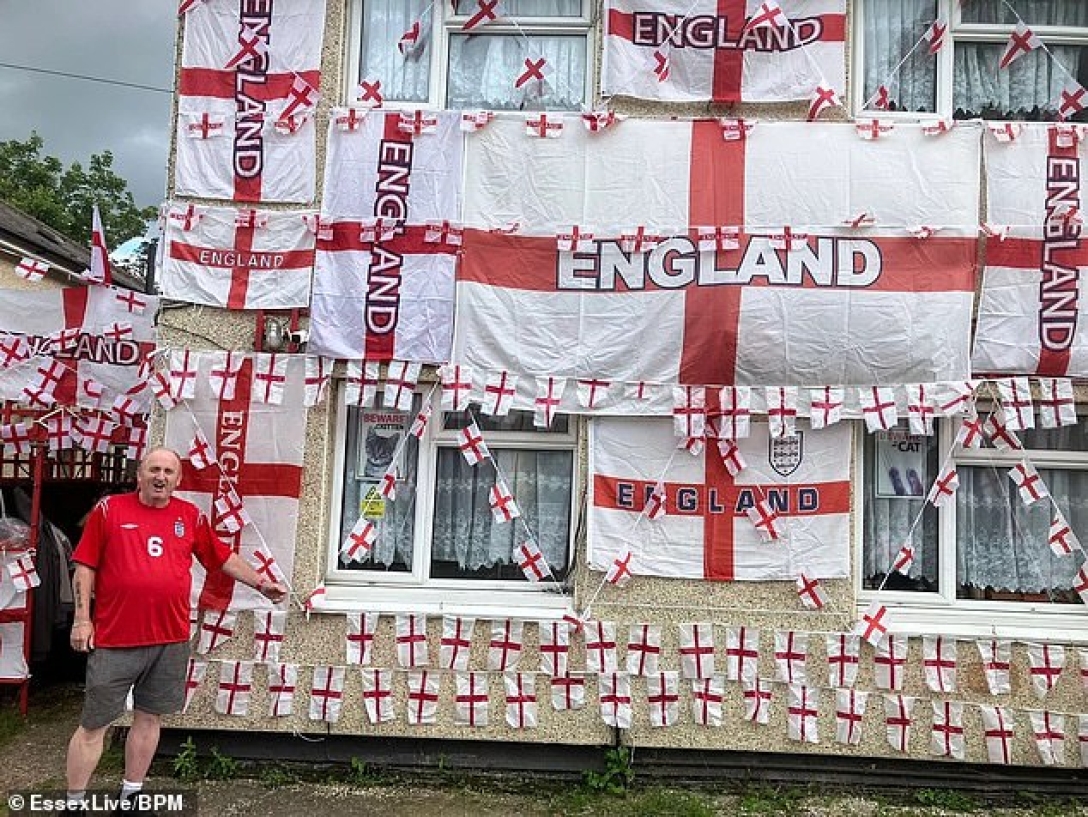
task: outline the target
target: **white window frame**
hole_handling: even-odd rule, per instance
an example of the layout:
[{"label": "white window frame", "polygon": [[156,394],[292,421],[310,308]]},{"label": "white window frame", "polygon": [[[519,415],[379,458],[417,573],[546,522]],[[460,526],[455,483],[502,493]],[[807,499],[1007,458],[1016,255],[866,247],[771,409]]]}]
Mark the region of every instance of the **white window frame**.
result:
[{"label": "white window frame", "polygon": [[[429,391],[433,414],[419,445],[419,460],[417,465],[412,568],[411,573],[340,569],[339,562],[349,408],[343,403],[342,382],[334,395],[337,405],[333,438],[332,477],[329,495],[329,522],[327,530],[325,569],[326,596],[321,609],[328,612],[436,613],[501,618],[515,611],[518,618],[533,620],[558,620],[570,609],[573,598],[569,583],[574,571],[576,533],[579,528],[577,499],[580,495],[579,444],[581,427],[578,417],[569,416],[567,433],[484,432],[485,441],[492,450],[524,449],[570,451],[572,461],[567,581],[563,583],[460,579],[435,579],[429,577],[437,461],[439,448],[456,448],[459,430],[444,430],[439,389],[420,388],[424,401]],[[475,467],[492,468],[488,462]],[[561,585],[567,592],[557,592]]]},{"label": "white window frame", "polygon": [[[854,576],[857,593],[857,612],[859,616],[877,599],[888,607],[892,632],[915,636],[934,634],[967,638],[1037,639],[1047,632],[1061,632],[1065,640],[1079,644],[1088,644],[1088,619],[1083,605],[957,599],[956,502],[938,510],[938,592],[868,590],[863,588],[864,542],[864,501],[866,481],[863,453],[867,431],[857,435],[855,454],[856,470],[855,496],[858,509],[854,523],[854,536],[857,543]],[[993,449],[963,449],[957,446],[952,458],[957,466],[994,466],[1000,469],[1010,468],[1022,458],[1018,452],[1003,452]],[[1088,453],[1034,449],[1029,452],[1029,459],[1038,468],[1073,468],[1088,471]],[[959,424],[958,418],[937,419],[937,443],[940,460],[953,443]],[[1016,491],[1010,480],[1010,491]]]},{"label": "white window frame", "polygon": [[[852,76],[859,78],[852,89],[852,103],[855,116],[915,120],[949,119],[954,114],[952,80],[956,42],[1006,44],[1016,25],[962,23],[959,0],[937,0],[938,16],[949,21],[949,29],[946,35],[946,44],[936,56],[936,112],[884,111],[863,108],[866,102],[864,65],[864,26],[865,0],[855,0],[853,7],[856,20],[852,28],[855,32],[851,65]],[[1088,46],[1088,27],[1040,26],[1031,25],[1032,30],[1047,45],[1067,45]]]},{"label": "white window frame", "polygon": [[[595,4],[592,0],[580,0],[582,12],[579,16],[561,17],[517,17],[517,26],[501,19],[474,30],[479,36],[519,34],[519,29],[529,35],[569,35],[573,33],[583,34],[586,42],[586,69],[583,81],[583,105],[588,108],[594,105],[594,82],[599,61]],[[457,34],[471,15],[465,14],[452,15],[447,0],[435,0],[430,15],[431,26],[428,43],[432,50],[427,106],[434,108],[446,108],[451,35]],[[347,54],[342,96],[350,104],[359,81],[362,34],[365,0],[351,0],[348,18]],[[389,100],[382,105],[391,109],[414,109],[424,103]]]}]

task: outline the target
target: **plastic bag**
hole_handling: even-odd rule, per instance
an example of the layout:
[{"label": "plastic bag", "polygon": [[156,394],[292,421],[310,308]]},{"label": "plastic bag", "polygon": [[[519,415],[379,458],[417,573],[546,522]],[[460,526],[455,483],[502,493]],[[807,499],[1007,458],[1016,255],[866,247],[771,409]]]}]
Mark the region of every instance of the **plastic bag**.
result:
[{"label": "plastic bag", "polygon": [[29,547],[30,541],[30,525],[18,519],[9,517],[0,517],[0,552],[4,551],[23,550]]}]

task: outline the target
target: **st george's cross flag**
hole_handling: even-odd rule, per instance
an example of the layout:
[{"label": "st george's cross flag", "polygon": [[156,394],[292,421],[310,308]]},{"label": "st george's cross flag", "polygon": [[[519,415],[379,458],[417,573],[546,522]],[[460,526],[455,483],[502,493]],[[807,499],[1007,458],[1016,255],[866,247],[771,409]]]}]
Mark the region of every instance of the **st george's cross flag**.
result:
[{"label": "st george's cross flag", "polygon": [[[717,121],[629,121],[600,135],[573,128],[563,140],[519,140],[515,123],[499,119],[466,143],[465,222],[473,225],[518,222],[524,226],[517,235],[467,228],[457,283],[457,314],[452,361],[482,371],[509,371],[526,381],[543,376],[631,382],[732,385],[893,384],[967,379],[976,254],[978,132],[969,127],[932,140],[914,126],[900,126],[894,140],[860,141],[847,123],[759,123],[745,140],[724,141]],[[571,224],[592,224],[597,238],[581,251],[558,251],[554,235]],[[741,225],[732,249],[699,249],[699,227]],[[625,253],[618,237],[638,225],[665,237],[649,252]],[[873,213],[877,224],[861,233],[849,228],[808,228],[839,223],[861,211]],[[939,234],[920,241],[909,232],[910,225],[929,221],[947,225]],[[525,315],[549,332],[530,331]],[[560,410],[579,410],[572,397]]]},{"label": "st george's cross flag", "polygon": [[306,214],[298,212],[258,211],[220,207],[202,208],[202,218],[190,225],[183,219],[167,218],[164,236],[165,248],[159,277],[163,295],[177,300],[233,309],[276,309],[306,306],[309,302],[311,273],[313,269],[315,236],[307,225]]},{"label": "st george's cross flag", "polygon": [[[141,364],[155,348],[156,336],[154,323],[159,298],[105,286],[24,291],[5,290],[0,300],[0,324],[5,344],[18,343],[0,347],[0,361],[4,361],[17,345],[27,357],[10,365],[0,362],[0,401],[25,402],[24,389],[46,388],[57,405],[80,405],[90,408],[107,406],[141,383]],[[118,324],[128,324],[132,332],[106,334]],[[138,312],[132,312],[127,304],[135,300],[142,304]],[[50,372],[47,378],[38,374],[39,369]]]},{"label": "st george's cross flag", "polygon": [[1059,124],[1025,123],[1017,139],[1005,142],[986,139],[986,166],[987,222],[1000,227],[999,234],[986,239],[986,259],[972,362],[974,371],[983,374],[1019,374],[1079,377],[1088,376],[1088,318],[1079,305],[1088,272],[1088,244],[1083,237],[1083,165],[1088,146],[1084,140],[1064,139]]},{"label": "st george's cross flag", "polygon": [[290,3],[260,2],[256,0],[219,0],[196,6],[184,16],[183,41],[178,86],[175,187],[176,195],[244,201],[311,202],[315,192],[315,138],[313,110],[321,78],[320,69],[326,0],[294,0]]},{"label": "st george's cross flag", "polygon": [[[192,411],[168,413],[164,444],[183,452],[199,427],[217,452],[218,465],[201,470],[188,467],[178,495],[193,502],[207,514],[217,535],[263,574],[289,580],[293,570],[305,436],[304,361],[301,356],[290,356],[283,375],[284,400],[278,405],[259,400],[263,387],[258,377],[279,377],[273,367],[262,374],[252,354],[241,364],[233,398],[218,400],[208,383],[208,373],[216,358],[201,355],[197,365],[199,377],[194,397],[187,402]],[[197,609],[230,610],[269,609],[271,605],[263,596],[218,571],[208,576],[199,564],[194,564],[192,603]],[[252,522],[235,531],[224,510],[231,504],[217,501],[237,495]]]},{"label": "st george's cross flag", "polygon": [[435,125],[419,133],[404,129],[401,112],[370,111],[358,128],[345,130],[335,126],[335,111],[328,133],[326,171],[312,300],[309,353],[349,359],[443,362],[448,359],[452,333],[455,267],[460,240],[458,231],[433,228],[434,223],[457,223],[461,214],[462,135],[457,111],[427,114]]},{"label": "st george's cross flag", "polygon": [[[795,437],[771,440],[765,424],[753,424],[751,437],[737,441],[749,466],[733,477],[711,446],[698,457],[674,456],[675,442],[668,418],[598,418],[590,427],[589,565],[603,571],[624,547],[633,551],[632,569],[636,574],[716,580],[793,580],[803,564],[807,575],[822,579],[847,577],[849,568],[850,452],[851,428],[842,424],[816,431],[801,427]],[[778,513],[779,540],[764,542],[745,511],[763,500]],[[652,523],[643,520],[632,530],[659,477],[664,482],[668,515]]]},{"label": "st george's cross flag", "polygon": [[606,97],[617,94],[651,100],[674,102],[783,102],[809,99],[819,84],[841,92],[845,91],[846,0],[808,0],[804,3],[779,3],[748,0],[608,0],[605,11],[605,44],[601,91]]}]

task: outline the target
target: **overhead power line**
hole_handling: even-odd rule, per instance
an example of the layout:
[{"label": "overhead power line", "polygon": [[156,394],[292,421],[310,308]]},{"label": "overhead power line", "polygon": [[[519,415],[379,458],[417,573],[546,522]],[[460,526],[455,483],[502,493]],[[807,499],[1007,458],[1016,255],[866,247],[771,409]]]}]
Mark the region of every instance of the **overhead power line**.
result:
[{"label": "overhead power line", "polygon": [[49,75],[121,87],[170,94],[174,93],[171,89],[86,75],[53,70],[37,67],[0,62],[0,68],[5,68]]}]

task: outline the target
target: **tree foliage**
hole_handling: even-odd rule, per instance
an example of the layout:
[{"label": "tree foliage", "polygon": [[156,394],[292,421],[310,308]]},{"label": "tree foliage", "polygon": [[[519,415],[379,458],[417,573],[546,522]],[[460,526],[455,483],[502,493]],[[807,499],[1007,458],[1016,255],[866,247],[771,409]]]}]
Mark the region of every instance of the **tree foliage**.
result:
[{"label": "tree foliage", "polygon": [[67,168],[55,157],[43,155],[44,139],[34,131],[28,139],[0,142],[0,199],[53,227],[78,243],[90,246],[93,204],[98,204],[108,243],[111,248],[132,237],[143,235],[146,220],[155,217],[155,207],[138,208],[125,180],[114,173],[112,152],[108,151],[91,155],[87,167],[75,161]]}]

